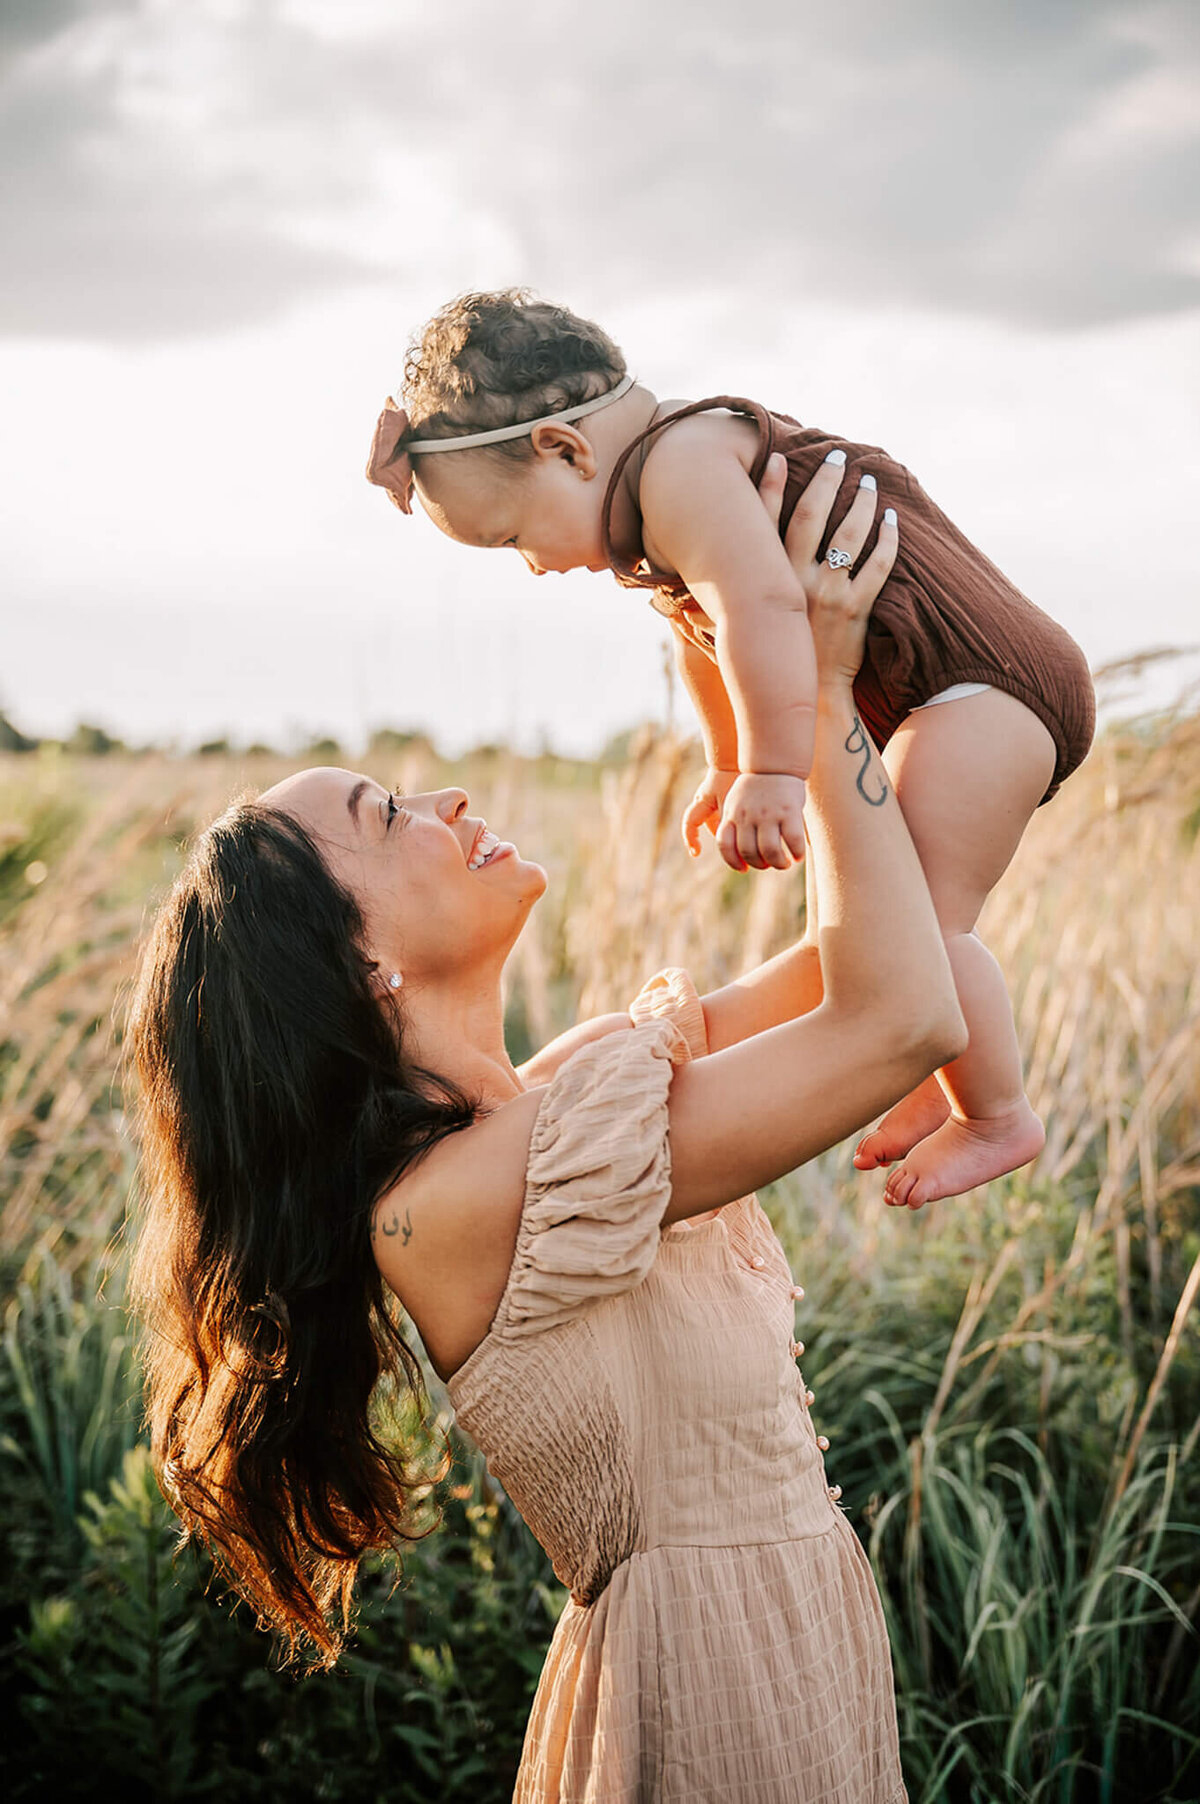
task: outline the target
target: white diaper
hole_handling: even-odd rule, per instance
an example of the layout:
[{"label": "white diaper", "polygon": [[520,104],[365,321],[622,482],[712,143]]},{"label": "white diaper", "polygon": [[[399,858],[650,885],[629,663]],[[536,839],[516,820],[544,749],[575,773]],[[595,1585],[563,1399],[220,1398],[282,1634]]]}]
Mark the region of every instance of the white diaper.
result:
[{"label": "white diaper", "polygon": [[953,685],[928,698],[926,702],[911,711],[919,711],[919,709],[985,692],[990,689],[991,685],[975,682],[966,682]]}]

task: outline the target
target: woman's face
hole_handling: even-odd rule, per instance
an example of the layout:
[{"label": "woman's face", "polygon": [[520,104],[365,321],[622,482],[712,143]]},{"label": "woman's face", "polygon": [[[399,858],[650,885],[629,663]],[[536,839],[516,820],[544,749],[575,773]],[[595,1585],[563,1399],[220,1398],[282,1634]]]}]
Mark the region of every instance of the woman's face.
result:
[{"label": "woman's face", "polygon": [[478,965],[502,961],[520,933],[530,908],[546,888],[547,874],[488,828],[481,817],[468,813],[469,797],[457,787],[410,797],[391,792],[369,778],[337,768],[322,768],[299,773],[266,792],[261,801],[289,813],[315,838],[333,874],[353,893],[363,914],[367,953],[378,961],[384,976],[400,970],[406,986],[453,978]]}]

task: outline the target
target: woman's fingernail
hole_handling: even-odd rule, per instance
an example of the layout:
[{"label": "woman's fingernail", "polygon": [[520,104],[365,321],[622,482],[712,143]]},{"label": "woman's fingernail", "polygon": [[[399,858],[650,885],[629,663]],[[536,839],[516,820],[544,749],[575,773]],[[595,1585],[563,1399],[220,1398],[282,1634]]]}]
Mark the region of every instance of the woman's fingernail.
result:
[{"label": "woman's fingernail", "polygon": [[835,449],[828,454],[824,461],[825,463],[840,466],[845,464],[846,460],[846,451],[839,449]]},{"label": "woman's fingernail", "polygon": [[891,527],[897,525],[897,514],[895,508],[889,507],[884,510],[883,522]]},{"label": "woman's fingernail", "polygon": [[871,491],[875,491],[877,486],[875,478],[869,474],[863,474],[860,479],[859,487]]}]

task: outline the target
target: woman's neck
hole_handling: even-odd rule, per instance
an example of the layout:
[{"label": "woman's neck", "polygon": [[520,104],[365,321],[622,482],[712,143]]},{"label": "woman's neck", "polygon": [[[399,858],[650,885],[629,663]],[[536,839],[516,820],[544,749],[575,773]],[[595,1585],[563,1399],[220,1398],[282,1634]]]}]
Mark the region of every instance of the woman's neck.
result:
[{"label": "woman's neck", "polygon": [[520,1093],[523,1088],[506,1050],[504,1038],[503,1002],[497,978],[466,982],[458,975],[447,983],[435,979],[409,988],[405,997],[405,1052],[407,1059],[449,1080],[486,1107],[496,1106]]}]

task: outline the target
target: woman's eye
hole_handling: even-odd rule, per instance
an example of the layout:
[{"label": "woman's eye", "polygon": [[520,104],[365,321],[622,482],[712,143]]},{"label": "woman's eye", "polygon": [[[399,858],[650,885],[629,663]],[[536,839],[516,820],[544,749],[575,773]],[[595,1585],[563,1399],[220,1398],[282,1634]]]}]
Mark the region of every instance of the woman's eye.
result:
[{"label": "woman's eye", "polygon": [[390,827],[393,821],[400,812],[396,800],[395,792],[388,792],[387,801],[387,827]]}]

